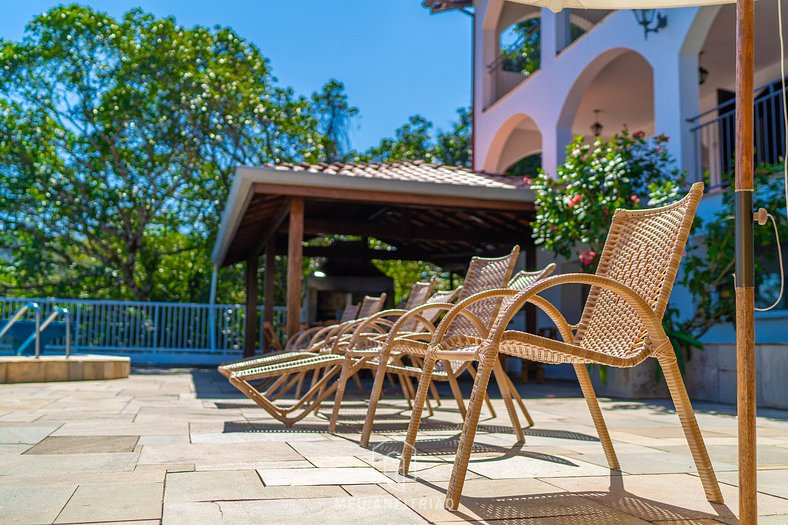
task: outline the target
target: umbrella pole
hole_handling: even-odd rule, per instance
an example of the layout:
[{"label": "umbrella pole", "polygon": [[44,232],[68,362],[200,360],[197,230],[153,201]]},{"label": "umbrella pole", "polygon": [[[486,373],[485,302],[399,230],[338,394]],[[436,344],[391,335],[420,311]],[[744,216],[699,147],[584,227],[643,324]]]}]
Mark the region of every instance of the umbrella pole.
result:
[{"label": "umbrella pole", "polygon": [[756,366],[754,336],[754,319],[753,176],[754,161],[753,156],[754,26],[754,0],[737,0],[736,47],[736,124],[735,195],[736,261],[735,285],[736,313],[737,385],[739,494],[739,516],[741,524],[755,524],[757,520],[756,403]]}]

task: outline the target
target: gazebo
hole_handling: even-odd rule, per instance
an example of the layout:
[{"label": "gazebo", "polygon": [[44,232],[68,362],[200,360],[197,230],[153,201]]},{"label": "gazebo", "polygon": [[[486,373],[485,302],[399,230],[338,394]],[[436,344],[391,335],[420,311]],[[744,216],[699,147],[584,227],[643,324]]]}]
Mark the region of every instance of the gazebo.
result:
[{"label": "gazebo", "polygon": [[[260,257],[265,253],[264,321],[273,322],[274,268],[276,255],[287,255],[287,335],[297,332],[300,322],[303,257],[350,257],[367,260],[419,260],[432,262],[447,270],[462,272],[471,256],[498,256],[518,243],[525,254],[525,267],[536,267],[536,255],[530,229],[534,214],[533,194],[522,179],[476,172],[465,168],[411,161],[377,164],[348,163],[294,164],[238,168],[227,200],[212,257],[215,267],[223,267],[241,262],[246,264],[246,312],[255,312],[258,303],[257,274]],[[318,236],[331,234],[373,237],[385,243],[389,249],[375,249],[361,245],[349,255],[347,246],[304,246],[303,242]],[[255,317],[249,314],[246,318],[244,354],[253,355],[258,328]]]}]

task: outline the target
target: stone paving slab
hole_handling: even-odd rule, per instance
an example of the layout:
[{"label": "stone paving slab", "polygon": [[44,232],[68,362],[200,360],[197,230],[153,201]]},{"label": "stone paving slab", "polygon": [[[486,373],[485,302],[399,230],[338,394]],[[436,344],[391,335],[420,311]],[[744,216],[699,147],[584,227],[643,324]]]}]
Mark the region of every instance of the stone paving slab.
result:
[{"label": "stone paving slab", "polygon": [[265,488],[260,478],[254,470],[234,470],[232,471],[217,471],[172,473],[167,476],[167,485],[165,495],[165,503],[171,502],[229,500],[262,499]]},{"label": "stone paving slab", "polygon": [[48,436],[24,453],[27,454],[79,454],[112,453],[133,452],[140,436]]},{"label": "stone paving slab", "polygon": [[[445,385],[440,386],[444,403],[423,423],[409,477],[398,475],[399,458],[410,413],[405,401],[392,392],[381,403],[380,418],[368,450],[357,445],[365,415],[365,403],[354,387],[349,390],[336,435],[327,433],[330,404],[288,429],[234,390],[215,370],[137,370],[128,380],[41,384],[0,385],[0,524],[77,523],[143,525],[153,524],[258,523],[469,523],[555,525],[657,524],[676,525],[735,523],[737,490],[735,409],[726,405],[697,403],[698,418],[726,498],[725,505],[708,505],[672,404],[662,401],[599,400],[624,471],[611,474],[583,398],[574,384],[523,385],[522,391],[537,426],[525,430],[526,444],[517,443],[501,399],[493,399],[498,416],[483,410],[459,512],[444,510],[445,495],[463,422]],[[788,411],[759,411],[759,523],[788,525]],[[467,396],[470,382],[460,383]]]},{"label": "stone paving slab", "polygon": [[0,523],[7,524],[13,524],[28,525],[53,523],[65,505],[77,489],[75,484],[69,485],[14,486],[0,486]]},{"label": "stone paving slab", "polygon": [[80,485],[54,523],[61,524],[86,523],[104,521],[119,521],[160,519],[162,510],[163,483],[118,483],[97,485],[89,484]]}]

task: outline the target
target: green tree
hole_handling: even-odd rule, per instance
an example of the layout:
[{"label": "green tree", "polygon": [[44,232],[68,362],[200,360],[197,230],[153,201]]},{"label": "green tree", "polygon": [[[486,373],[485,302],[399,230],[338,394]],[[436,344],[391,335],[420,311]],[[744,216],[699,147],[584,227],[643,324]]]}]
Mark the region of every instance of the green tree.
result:
[{"label": "green tree", "polygon": [[[734,207],[734,192],[730,184],[724,192],[719,210],[710,220],[704,221],[699,220],[682,266],[682,284],[688,288],[697,306],[693,314],[677,321],[685,332],[698,339],[716,324],[735,322],[735,309],[733,273],[735,269],[735,240],[734,223],[729,217]],[[766,307],[776,300],[779,290],[779,273],[776,242],[771,224],[763,226],[755,225],[755,243],[756,307]],[[774,175],[783,171],[781,166],[762,166],[755,170],[754,208],[763,207],[775,217],[781,241],[788,239],[788,223],[785,216],[785,203],[782,177]],[[732,174],[726,176],[731,183],[733,179]]]},{"label": "green tree", "polygon": [[324,85],[321,91],[312,95],[312,102],[316,118],[320,124],[320,130],[323,136],[322,144],[323,148],[322,160],[326,162],[346,161],[350,151],[349,130],[352,120],[358,113],[358,108],[350,105],[344,84],[336,80],[332,79]]},{"label": "green tree", "polygon": [[540,18],[529,18],[510,27],[515,39],[513,43],[501,49],[500,61],[502,60],[501,66],[503,70],[520,73],[527,76],[540,69],[541,56]]},{"label": "green tree", "polygon": [[415,160],[421,160],[432,162],[436,161],[433,151],[431,131],[433,127],[432,123],[420,115],[413,115],[408,118],[408,122],[404,124],[396,130],[393,138],[384,138],[377,147],[370,148],[366,153],[357,157],[361,160],[372,162],[385,162]]},{"label": "green tree", "polygon": [[12,260],[0,268],[0,293],[180,300],[206,299],[210,272],[208,256],[226,194],[236,165],[318,159],[324,142],[308,100],[274,84],[267,62],[258,49],[227,28],[181,27],[171,18],[159,18],[135,8],[118,20],[84,6],[59,6],[31,21],[21,42],[0,41],[0,192],[2,196],[0,244],[12,248]]},{"label": "green tree", "polygon": [[421,160],[459,166],[470,167],[471,161],[471,114],[469,109],[461,108],[457,110],[458,118],[447,131],[440,130],[433,132],[434,125],[427,119],[419,115],[409,117],[408,122],[395,130],[394,137],[383,138],[379,145],[371,148],[365,153],[356,155],[355,160],[366,162],[383,162]]}]

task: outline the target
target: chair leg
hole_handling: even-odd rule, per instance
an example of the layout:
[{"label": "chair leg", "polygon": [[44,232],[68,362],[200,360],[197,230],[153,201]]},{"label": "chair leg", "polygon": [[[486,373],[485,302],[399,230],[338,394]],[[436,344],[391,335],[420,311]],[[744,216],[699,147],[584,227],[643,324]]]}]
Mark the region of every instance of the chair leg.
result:
[{"label": "chair leg", "polygon": [[335,433],[337,423],[339,416],[339,411],[343,398],[348,379],[351,372],[351,367],[352,363],[349,358],[345,358],[337,385],[332,414],[328,430],[329,433]]},{"label": "chair leg", "polygon": [[708,501],[714,503],[723,503],[723,497],[700,430],[675,358],[674,356],[658,358],[683,429]]},{"label": "chair leg", "polygon": [[359,374],[353,374],[352,378],[353,378],[356,388],[359,393],[363,393],[363,387],[360,379],[358,375]]},{"label": "chair leg", "polygon": [[[466,409],[465,404],[460,387],[459,386],[453,370],[449,361],[443,361],[447,375],[448,381],[453,395],[458,406],[459,411],[462,417],[464,418],[466,414]],[[424,367],[425,366],[429,365],[425,359]]]},{"label": "chair leg", "polygon": [[506,378],[513,396],[525,418],[529,428],[534,426],[534,422],[528,411],[520,394],[516,386],[507,374]]},{"label": "chair leg", "polygon": [[306,373],[304,372],[303,372],[299,374],[299,378],[296,386],[295,397],[299,398],[301,394]]},{"label": "chair leg", "polygon": [[[488,394],[485,391],[485,403],[492,416],[494,419],[497,415]],[[474,382],[477,374],[475,369],[472,364],[468,366],[468,370]]]},{"label": "chair leg", "polygon": [[372,389],[370,395],[365,421],[360,442],[360,444],[363,448],[368,446],[374,421],[376,410],[383,388],[386,375],[386,362],[381,359],[376,370]]},{"label": "chair leg", "polygon": [[574,364],[573,366],[575,371],[597,432],[602,445],[610,468],[615,470],[619,470],[620,466],[600,408],[586,367],[582,364]]},{"label": "chair leg", "polygon": [[438,392],[437,387],[434,382],[430,382],[430,391],[432,396],[435,401],[436,404],[439,408],[441,405],[441,399]]},{"label": "chair leg", "polygon": [[[423,408],[429,389],[429,384],[432,379],[432,375],[436,360],[435,355],[428,355],[424,361],[421,377],[419,381],[417,392],[405,442],[403,447],[399,470],[402,475],[407,475],[414,449],[421,418]],[[448,376],[451,377],[451,371]]]},{"label": "chair leg", "polygon": [[[459,504],[476,432],[480,414],[491,373],[493,369],[492,358],[480,363],[469,402],[468,414],[465,418],[452,472],[444,504],[447,509],[457,510]],[[497,356],[493,359],[497,361]]]},{"label": "chair leg", "polygon": [[[525,439],[512,398],[511,390],[506,373],[501,365],[500,361],[496,360],[493,371],[506,408],[518,443],[524,443]],[[477,375],[478,378],[478,370]]]}]

